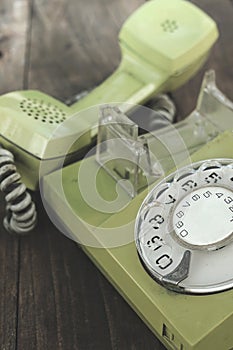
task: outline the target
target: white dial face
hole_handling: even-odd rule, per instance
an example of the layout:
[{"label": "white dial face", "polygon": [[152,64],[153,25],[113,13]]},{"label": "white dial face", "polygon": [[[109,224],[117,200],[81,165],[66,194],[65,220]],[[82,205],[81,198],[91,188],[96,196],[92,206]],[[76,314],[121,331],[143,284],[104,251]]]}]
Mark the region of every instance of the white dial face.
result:
[{"label": "white dial face", "polygon": [[145,199],[137,215],[135,230],[136,245],[143,264],[152,277],[167,288],[184,293],[209,293],[224,290],[233,287],[233,271],[232,267],[233,245],[233,160],[207,160],[182,169],[166,178],[156,186]]},{"label": "white dial face", "polygon": [[174,229],[178,239],[189,247],[200,249],[215,249],[220,248],[228,242],[231,238],[233,232],[232,223],[233,223],[231,210],[229,210],[229,204],[233,205],[232,191],[224,187],[210,186],[206,186],[198,189],[187,195],[175,206],[172,221]]}]

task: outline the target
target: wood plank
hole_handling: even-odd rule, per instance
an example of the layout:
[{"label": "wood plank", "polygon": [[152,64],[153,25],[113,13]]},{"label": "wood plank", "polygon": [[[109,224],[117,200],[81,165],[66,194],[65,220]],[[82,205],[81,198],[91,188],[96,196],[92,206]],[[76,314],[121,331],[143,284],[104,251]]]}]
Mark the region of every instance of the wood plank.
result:
[{"label": "wood plank", "polygon": [[41,0],[35,0],[33,8],[33,17],[31,39],[31,54],[28,87],[41,90],[58,98],[63,100],[73,95],[86,88],[92,88],[98,84],[110,74],[118,64],[120,60],[120,51],[118,46],[117,37],[118,32],[123,22],[139,5],[143,3],[143,0],[117,1],[100,0],[96,1],[68,1],[61,0],[57,1],[41,2]]},{"label": "wood plank", "polygon": [[[1,83],[0,88],[0,94],[13,90],[22,89],[24,78],[24,66],[26,50],[28,17],[28,9],[29,7],[28,0],[1,0],[0,5],[0,78]],[[0,349],[12,350],[16,348],[17,328],[18,296],[18,291],[19,277],[18,270],[20,255],[20,240],[17,238],[6,233],[1,224],[0,227],[0,274],[1,278],[0,287]],[[0,220],[2,221],[4,214],[5,203],[1,194],[0,201]]]},{"label": "wood plank", "polygon": [[0,79],[1,83],[0,88],[0,95],[9,91],[23,89],[24,73],[24,67],[27,43],[27,32],[29,13],[29,0],[1,0],[0,5],[0,14],[1,18],[0,25]]},{"label": "wood plank", "polygon": [[190,80],[189,82],[172,94],[178,108],[178,115],[179,119],[186,117],[195,107],[202,80],[205,72],[209,69],[214,69],[216,73],[217,86],[233,101],[233,91],[232,87],[233,75],[233,67],[232,63],[233,51],[232,38],[233,24],[233,8],[232,3],[228,0],[224,0],[220,1],[216,0],[193,0],[192,2],[198,6],[211,16],[216,22],[219,28],[220,36],[212,51],[208,60],[204,66],[195,77]]},{"label": "wood plank", "polygon": [[0,274],[1,278],[0,285],[0,349],[15,350],[16,344],[17,329],[18,293],[18,273],[19,251],[19,240],[14,236],[9,235],[2,227],[2,221],[4,214],[4,202],[1,197],[0,204],[0,216],[1,220],[0,225]]}]

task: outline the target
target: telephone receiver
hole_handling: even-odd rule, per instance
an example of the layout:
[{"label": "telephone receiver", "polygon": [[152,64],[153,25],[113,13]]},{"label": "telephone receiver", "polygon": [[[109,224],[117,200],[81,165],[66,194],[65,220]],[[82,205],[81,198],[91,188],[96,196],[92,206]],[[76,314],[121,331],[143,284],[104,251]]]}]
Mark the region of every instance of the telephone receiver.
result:
[{"label": "telephone receiver", "polygon": [[[83,250],[167,348],[183,350],[231,349],[233,344],[233,335],[232,331],[233,317],[231,304],[233,293],[232,252],[233,248],[232,228],[233,222],[233,136],[233,103],[216,87],[214,71],[208,71],[205,76],[195,110],[183,121],[139,136],[138,127],[118,105],[101,105],[96,154],[88,156],[84,159],[43,176],[41,186],[41,193],[44,206],[50,218],[60,231],[78,243]],[[141,117],[146,116],[147,108],[141,106]],[[67,125],[73,121],[71,117]]]},{"label": "telephone receiver", "polygon": [[57,127],[72,115],[80,111],[99,104],[116,102],[120,104],[126,102],[128,106],[138,104],[142,104],[159,92],[173,90],[186,82],[204,63],[212,46],[218,37],[218,32],[215,22],[201,10],[192,4],[182,0],[154,0],[146,3],[138,9],[127,19],[120,32],[119,39],[122,55],[121,63],[116,71],[103,83],[78,102],[69,107],[57,100],[39,91],[18,91],[5,94],[0,97],[0,114],[1,118],[0,133],[0,142],[2,146],[14,153],[16,165],[27,188],[34,190],[38,188],[39,176],[39,166],[41,162],[52,161],[54,165],[54,169],[58,166],[59,160],[64,154],[62,153],[63,143],[75,133],[79,139],[67,157],[67,161],[71,162],[80,158],[83,150],[95,141],[97,129],[92,127],[98,124],[98,114],[89,112],[80,117],[76,130],[67,130],[53,139],[53,146],[47,160],[45,154],[45,150],[49,141]]}]

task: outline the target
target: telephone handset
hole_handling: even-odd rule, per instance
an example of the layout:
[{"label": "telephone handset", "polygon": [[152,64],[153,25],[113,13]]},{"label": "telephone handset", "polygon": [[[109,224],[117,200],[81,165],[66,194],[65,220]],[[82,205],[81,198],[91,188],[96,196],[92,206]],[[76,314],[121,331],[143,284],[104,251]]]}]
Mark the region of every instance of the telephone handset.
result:
[{"label": "telephone handset", "polygon": [[[233,319],[231,303],[233,292],[232,256],[233,244],[232,232],[233,224],[233,136],[233,103],[226,98],[216,86],[214,74],[211,70],[205,76],[196,109],[183,121],[148,134],[138,135],[138,127],[116,106],[101,106],[98,143],[96,154],[45,176],[42,182],[41,192],[45,207],[50,217],[62,232],[80,244],[84,251],[117,289],[168,349],[205,350],[232,349],[233,339],[232,329]],[[150,185],[146,189],[144,176]],[[144,116],[147,108],[141,107]],[[167,175],[164,179],[162,169]]]},{"label": "telephone handset", "polygon": [[0,97],[0,114],[1,118],[0,133],[0,143],[14,153],[16,163],[25,183],[29,189],[35,190],[38,186],[40,162],[53,159],[55,169],[62,154],[63,141],[69,140],[75,132],[79,140],[70,152],[70,161],[80,158],[80,150],[91,144],[96,135],[96,129],[92,127],[98,124],[98,113],[84,113],[82,118],[80,117],[76,130],[67,130],[53,139],[53,146],[47,160],[44,151],[50,138],[57,126],[70,116],[77,112],[102,103],[109,103],[114,102],[132,104],[142,104],[160,91],[171,91],[187,81],[204,63],[211,48],[218,36],[218,32],[215,22],[207,15],[191,3],[181,0],[154,0],[146,3],[133,13],[126,21],[121,30],[119,38],[122,54],[121,64],[114,74],[88,95],[70,107],[41,92],[35,91],[21,91],[9,93]]},{"label": "telephone handset", "polygon": [[189,2],[181,0],[153,0],[144,4],[127,19],[120,32],[119,36],[119,40],[122,56],[121,62],[117,70],[102,84],[79,102],[73,106],[75,112],[91,106],[97,103],[102,104],[108,102],[124,102],[135,105],[142,104],[159,92],[164,91],[171,91],[183,84],[201,67],[206,59],[210,49],[218,36],[218,33],[215,22],[198,8]]},{"label": "telephone handset", "polygon": [[0,114],[1,118],[0,133],[0,144],[7,149],[1,149],[1,187],[6,196],[7,208],[7,213],[4,224],[7,229],[21,234],[30,231],[36,225],[36,212],[30,194],[26,191],[26,187],[32,190],[38,189],[40,163],[49,163],[50,171],[58,168],[63,156],[64,144],[68,143],[74,137],[79,138],[73,145],[66,157],[68,163],[80,158],[87,147],[95,142],[96,130],[92,125],[97,125],[98,121],[97,109],[91,109],[82,115],[74,126],[68,130],[64,128],[54,135],[56,128],[75,113],[101,103],[114,102],[122,103],[127,102],[127,108],[131,108],[131,104],[142,104],[159,92],[173,90],[189,79],[204,63],[210,50],[218,35],[218,31],[215,22],[208,16],[195,6],[183,0],[154,0],[145,4],[132,14],[123,26],[119,38],[122,54],[121,64],[114,74],[87,96],[70,107],[41,92],[35,91],[21,91],[9,93],[0,97]]}]

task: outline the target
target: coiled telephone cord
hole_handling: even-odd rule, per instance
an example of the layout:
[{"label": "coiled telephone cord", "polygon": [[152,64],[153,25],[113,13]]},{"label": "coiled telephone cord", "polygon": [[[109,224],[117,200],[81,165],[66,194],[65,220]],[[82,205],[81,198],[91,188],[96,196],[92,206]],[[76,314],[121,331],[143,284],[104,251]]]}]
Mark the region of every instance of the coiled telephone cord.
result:
[{"label": "coiled telephone cord", "polygon": [[35,227],[37,220],[37,214],[35,205],[30,194],[27,190],[26,186],[21,182],[21,178],[14,163],[14,158],[13,154],[9,151],[0,146],[0,189],[5,196],[6,206],[6,214],[3,221],[4,226],[8,232],[15,233],[23,235],[31,231]]}]

